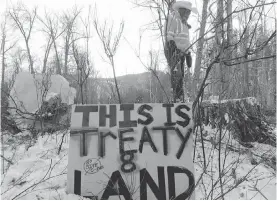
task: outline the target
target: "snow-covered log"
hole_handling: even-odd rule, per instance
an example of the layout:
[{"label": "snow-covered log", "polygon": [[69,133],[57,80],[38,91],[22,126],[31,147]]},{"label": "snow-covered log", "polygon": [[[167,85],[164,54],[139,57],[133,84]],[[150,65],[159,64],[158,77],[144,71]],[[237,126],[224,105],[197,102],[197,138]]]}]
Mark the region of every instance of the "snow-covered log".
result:
[{"label": "snow-covered log", "polygon": [[276,138],[273,131],[271,127],[266,123],[264,115],[262,114],[260,105],[256,99],[252,97],[247,97],[249,98],[237,99],[223,100],[219,101],[215,100],[203,101],[200,106],[200,115],[197,115],[198,120],[202,121],[206,125],[210,124],[213,128],[217,127],[219,128],[220,126],[227,129],[232,132],[237,139],[242,143],[247,142],[258,142],[272,145],[276,146]]}]

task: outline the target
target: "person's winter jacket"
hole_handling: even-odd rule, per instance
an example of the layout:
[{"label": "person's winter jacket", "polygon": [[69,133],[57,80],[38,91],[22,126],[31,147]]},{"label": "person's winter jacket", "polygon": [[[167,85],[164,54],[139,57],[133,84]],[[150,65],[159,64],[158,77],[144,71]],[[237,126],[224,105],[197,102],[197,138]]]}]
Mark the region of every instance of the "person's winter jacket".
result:
[{"label": "person's winter jacket", "polygon": [[166,41],[170,41],[173,40],[179,50],[184,53],[189,53],[186,51],[189,46],[190,46],[189,35],[189,27],[191,27],[187,24],[183,24],[179,13],[178,11],[172,11],[168,16],[167,24],[165,26]]}]

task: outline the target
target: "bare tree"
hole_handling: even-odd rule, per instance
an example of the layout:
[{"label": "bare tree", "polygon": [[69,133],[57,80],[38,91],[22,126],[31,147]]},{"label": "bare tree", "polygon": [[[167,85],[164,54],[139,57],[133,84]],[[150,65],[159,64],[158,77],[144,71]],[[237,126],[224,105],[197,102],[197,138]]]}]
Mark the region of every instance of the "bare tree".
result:
[{"label": "bare tree", "polygon": [[107,27],[107,23],[106,19],[103,26],[101,26],[98,20],[97,15],[95,15],[94,24],[94,26],[99,37],[101,41],[106,55],[109,60],[111,67],[112,65],[114,79],[115,85],[117,91],[118,99],[118,100],[121,105],[121,99],[118,85],[117,81],[116,76],[114,57],[120,41],[124,28],[124,21],[121,21],[119,29],[117,33],[113,36],[114,33],[113,24],[109,27]]},{"label": "bare tree", "polygon": [[[70,47],[72,46],[72,38],[73,36],[75,23],[78,16],[81,12],[80,8],[79,10],[75,7],[69,12],[65,12],[62,18],[62,22],[65,30],[64,39],[64,74],[67,75],[68,73],[68,64]],[[77,40],[76,38],[75,40]]]},{"label": "bare tree", "polygon": [[[227,45],[226,58],[228,59],[232,59],[234,53],[231,48],[228,48],[229,45],[233,44],[233,36],[234,38],[233,29],[233,18],[232,14],[233,4],[233,0],[227,0],[226,5],[226,13],[229,17],[227,20],[227,41],[226,39]],[[232,75],[234,75],[234,69],[228,68],[227,71],[229,86],[227,90],[227,95],[229,96],[225,98],[229,98],[232,97],[232,93],[231,93],[233,82],[234,84],[234,79]]]},{"label": "bare tree", "polygon": [[4,21],[1,25],[1,49],[2,65],[2,74],[1,87],[5,86],[4,85],[5,73],[5,57],[6,49],[5,51],[6,39],[6,18],[5,16]]},{"label": "bare tree", "polygon": [[[86,19],[81,18],[81,20],[85,30],[84,29],[85,45],[86,65],[87,67],[88,68],[90,69],[89,73],[91,73],[94,71],[90,70],[93,68],[89,66],[91,65],[91,64],[89,56],[90,55],[89,48],[89,41],[91,37],[91,16],[90,18],[91,12],[91,6],[89,6],[88,13],[88,15]],[[86,79],[84,84],[85,88],[84,87],[84,92],[86,96],[86,102],[88,102],[88,79]]]},{"label": "bare tree", "polygon": [[[7,42],[8,42],[7,38],[7,34],[6,21],[7,23],[6,13],[4,13],[4,20],[1,25],[1,63],[2,68],[1,87],[1,120],[4,114],[7,110],[7,103],[3,101],[6,101],[6,95],[7,91],[5,91],[7,87],[6,88],[5,81],[5,75],[6,65],[5,61],[6,53],[13,48],[16,44],[16,42],[15,42],[8,47],[6,47]],[[4,174],[5,169],[4,166],[4,160],[5,158],[3,142],[3,135],[2,133],[1,138],[2,146],[1,144],[2,150],[2,173]]]},{"label": "bare tree", "polygon": [[[240,66],[244,69],[243,72],[243,89],[242,98],[248,97],[249,95],[249,64],[250,63],[246,62]],[[249,30],[250,29],[246,28],[243,38],[243,44],[242,44],[244,51],[247,51],[249,40]],[[247,18],[246,11],[243,12],[244,16],[244,22],[248,23],[247,22]],[[247,59],[248,58],[243,58],[243,60]]]},{"label": "bare tree", "polygon": [[[199,82],[200,73],[201,69],[201,63],[203,51],[204,43],[204,38],[202,37],[198,42],[197,47],[196,58],[194,72],[193,78],[193,82],[192,87],[194,87],[193,92],[193,96],[194,98],[196,94],[198,89],[197,87]],[[207,18],[207,9],[209,1],[210,0],[203,0],[202,15],[200,28],[199,37],[205,34],[205,30]]]},{"label": "bare tree", "polygon": [[47,61],[52,44],[54,45],[55,55],[56,59],[56,63],[57,67],[56,72],[57,74],[61,74],[61,63],[59,54],[57,46],[57,39],[63,34],[64,30],[59,31],[59,20],[55,17],[45,12],[45,20],[43,20],[40,16],[39,19],[43,24],[45,28],[43,30],[48,36],[49,37],[48,40],[45,53],[44,61],[43,72],[45,72],[46,66]]},{"label": "bare tree", "polygon": [[[2,31],[1,38],[1,47],[2,67],[2,74],[1,87],[1,91],[2,91],[4,86],[5,70],[5,52],[6,34],[6,16],[3,23],[1,26],[1,33]],[[5,159],[4,146],[4,141],[3,134],[1,135],[1,139],[2,155],[3,155],[2,160],[2,174],[4,174],[5,170],[5,164],[4,157]],[[1,93],[1,106],[4,105],[3,101],[2,92]],[[4,109],[1,109],[1,118],[2,120],[2,115],[3,111],[2,110]]]},{"label": "bare tree", "polygon": [[46,45],[45,52],[43,60],[43,68],[42,73],[45,73],[47,69],[47,63],[50,52],[53,42],[52,38],[50,37],[48,37],[47,43]]},{"label": "bare tree", "polygon": [[33,59],[31,54],[30,45],[30,39],[31,35],[34,25],[35,20],[37,15],[37,7],[33,8],[31,11],[27,9],[24,5],[18,4],[17,6],[13,6],[10,10],[9,12],[10,16],[13,20],[15,24],[15,27],[17,27],[22,35],[24,39],[27,51],[29,63],[29,68],[32,74],[34,74],[35,73],[33,63]]},{"label": "bare tree", "polygon": [[91,67],[87,65],[87,57],[86,52],[81,49],[81,48],[77,46],[76,42],[75,40],[72,44],[73,55],[77,68],[77,82],[80,89],[81,102],[82,104],[86,104],[87,102],[87,90],[86,92],[87,85],[87,81],[92,71],[92,69]]}]

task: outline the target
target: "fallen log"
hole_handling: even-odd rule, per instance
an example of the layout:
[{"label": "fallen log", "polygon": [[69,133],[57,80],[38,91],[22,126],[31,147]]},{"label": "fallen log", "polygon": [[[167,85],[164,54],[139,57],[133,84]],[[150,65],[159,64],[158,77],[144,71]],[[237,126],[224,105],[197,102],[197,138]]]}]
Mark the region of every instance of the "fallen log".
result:
[{"label": "fallen log", "polygon": [[199,111],[200,115],[196,115],[196,124],[201,122],[206,125],[211,125],[212,128],[219,128],[221,127],[226,129],[233,133],[234,137],[241,143],[256,142],[267,144],[274,146],[276,146],[276,137],[271,126],[267,123],[264,116],[261,111],[260,105],[256,99],[252,97],[240,99],[234,99],[218,101],[204,101],[200,104]]}]

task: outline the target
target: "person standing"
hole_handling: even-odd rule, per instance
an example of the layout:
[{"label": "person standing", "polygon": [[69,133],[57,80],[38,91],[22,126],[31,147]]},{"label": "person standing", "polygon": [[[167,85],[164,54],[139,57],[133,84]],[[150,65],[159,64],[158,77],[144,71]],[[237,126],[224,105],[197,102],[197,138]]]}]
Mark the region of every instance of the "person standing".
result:
[{"label": "person standing", "polygon": [[183,87],[184,67],[184,63],[186,60],[187,67],[190,68],[192,64],[192,59],[191,54],[189,50],[190,45],[189,34],[189,30],[191,27],[187,21],[191,13],[192,12],[197,13],[196,8],[193,8],[191,2],[187,1],[179,1],[174,3],[166,21],[165,28],[165,37],[166,41],[164,53],[170,68],[171,76],[171,85],[173,89],[174,99],[176,101],[180,100],[183,94]]}]

